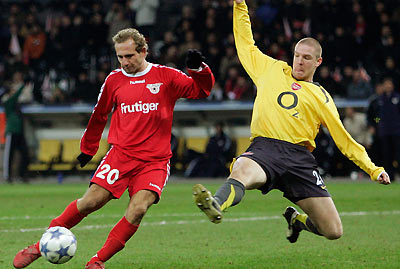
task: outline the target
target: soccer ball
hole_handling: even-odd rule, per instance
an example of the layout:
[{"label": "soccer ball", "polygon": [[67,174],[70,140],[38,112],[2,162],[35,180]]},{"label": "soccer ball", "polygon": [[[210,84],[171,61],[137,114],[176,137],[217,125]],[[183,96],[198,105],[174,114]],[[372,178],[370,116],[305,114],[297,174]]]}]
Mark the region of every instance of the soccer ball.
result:
[{"label": "soccer ball", "polygon": [[47,229],[46,232],[41,237],[39,246],[42,257],[43,257],[50,262],[56,264],[62,264],[70,260],[74,255],[76,251],[77,247],[77,242],[75,237],[73,233],[68,229],[64,227],[57,226]]}]

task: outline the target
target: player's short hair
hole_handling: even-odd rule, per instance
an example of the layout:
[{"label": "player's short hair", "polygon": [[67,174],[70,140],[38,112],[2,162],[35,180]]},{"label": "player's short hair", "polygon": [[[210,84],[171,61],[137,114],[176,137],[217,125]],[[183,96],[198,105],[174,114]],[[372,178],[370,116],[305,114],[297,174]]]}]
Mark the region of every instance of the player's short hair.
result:
[{"label": "player's short hair", "polygon": [[112,39],[114,43],[114,45],[120,43],[124,42],[127,40],[132,39],[135,43],[137,45],[136,50],[139,54],[141,52],[143,48],[147,48],[145,49],[148,50],[148,45],[145,38],[143,34],[142,34],[137,30],[133,28],[128,28],[121,30],[116,34],[114,35]]},{"label": "player's short hair", "polygon": [[302,39],[297,42],[297,46],[299,44],[305,44],[311,46],[315,48],[316,55],[315,55],[317,59],[321,57],[322,57],[322,48],[318,40],[315,39],[311,37],[307,37]]}]

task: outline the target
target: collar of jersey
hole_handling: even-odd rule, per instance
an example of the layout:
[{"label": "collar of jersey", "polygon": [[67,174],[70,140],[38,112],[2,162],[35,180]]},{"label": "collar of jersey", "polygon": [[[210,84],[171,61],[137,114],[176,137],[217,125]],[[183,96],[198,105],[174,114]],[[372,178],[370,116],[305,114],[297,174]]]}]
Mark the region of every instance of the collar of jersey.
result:
[{"label": "collar of jersey", "polygon": [[122,73],[126,76],[131,77],[137,77],[142,76],[148,73],[152,67],[153,65],[152,63],[148,63],[148,65],[145,70],[144,70],[140,72],[138,72],[134,74],[129,74],[125,72],[123,68],[121,68]]}]

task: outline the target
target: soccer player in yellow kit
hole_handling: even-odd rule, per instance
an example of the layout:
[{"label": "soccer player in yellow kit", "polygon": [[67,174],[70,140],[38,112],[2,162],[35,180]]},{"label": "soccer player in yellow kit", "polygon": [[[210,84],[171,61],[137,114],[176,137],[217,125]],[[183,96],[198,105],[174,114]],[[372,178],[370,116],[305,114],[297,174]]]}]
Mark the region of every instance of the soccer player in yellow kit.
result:
[{"label": "soccer player in yellow kit", "polygon": [[364,148],[355,141],[344,128],[335,105],[329,93],[318,83],[313,82],[313,75],[322,62],[322,49],[318,41],[312,38],[304,38],[297,43],[294,49],[293,68],[284,62],[272,58],[262,53],[254,44],[247,6],[244,0],[234,0],[233,29],[238,56],[244,68],[257,87],[257,95],[254,105],[251,126],[251,145],[244,153],[237,157],[233,164],[229,178],[218,190],[214,196],[201,184],[196,184],[193,188],[193,194],[196,205],[215,223],[222,222],[222,211],[239,203],[244,195],[245,190],[259,189],[264,195],[273,189],[280,189],[284,196],[303,210],[306,214],[301,214],[293,207],[287,207],[283,215],[288,223],[287,239],[292,243],[296,242],[300,232],[306,230],[333,240],[340,238],[343,232],[341,220],[331,197],[318,171],[316,162],[311,152],[315,147],[315,138],[321,125],[326,126],[341,152],[370,175],[371,179],[385,185],[390,183],[390,179],[384,168],[374,166]]}]

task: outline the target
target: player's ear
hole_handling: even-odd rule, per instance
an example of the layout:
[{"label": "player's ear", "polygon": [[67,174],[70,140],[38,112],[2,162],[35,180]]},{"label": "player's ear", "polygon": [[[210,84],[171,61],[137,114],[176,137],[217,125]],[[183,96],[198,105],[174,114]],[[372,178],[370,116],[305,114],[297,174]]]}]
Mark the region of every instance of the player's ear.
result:
[{"label": "player's ear", "polygon": [[317,60],[316,67],[319,67],[321,65],[323,60],[322,57],[319,57]]},{"label": "player's ear", "polygon": [[140,53],[142,53],[146,55],[148,54],[147,48],[145,46],[141,49]]}]

